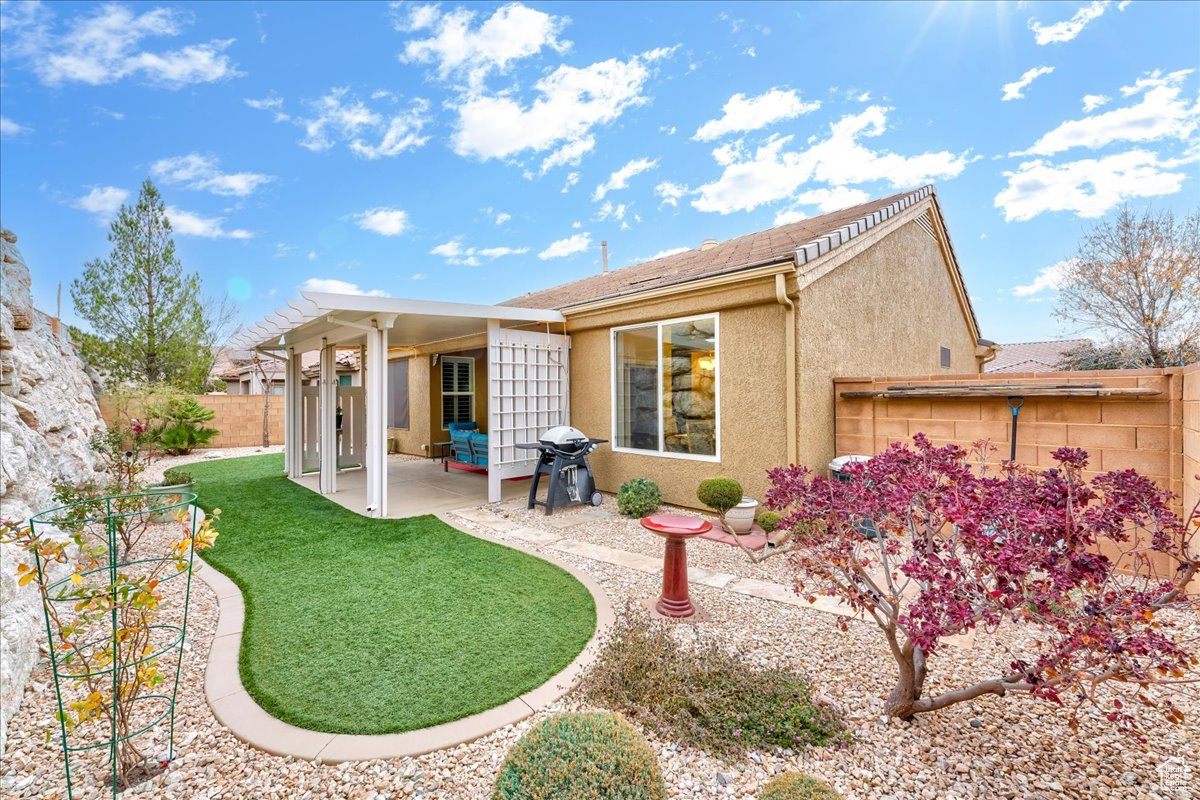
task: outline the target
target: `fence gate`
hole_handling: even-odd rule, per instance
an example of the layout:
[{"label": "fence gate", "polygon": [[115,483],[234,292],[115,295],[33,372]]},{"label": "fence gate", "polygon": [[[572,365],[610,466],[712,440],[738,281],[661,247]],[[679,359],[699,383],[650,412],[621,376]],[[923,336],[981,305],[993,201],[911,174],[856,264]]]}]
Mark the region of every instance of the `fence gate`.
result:
[{"label": "fence gate", "polygon": [[337,392],[338,407],[341,411],[337,424],[338,452],[337,464],[339,469],[361,467],[366,464],[364,449],[366,438],[366,424],[364,388],[360,386],[339,386]]},{"label": "fence gate", "polygon": [[501,500],[501,480],[531,475],[537,463],[537,453],[515,448],[518,443],[536,442],[541,433],[550,427],[569,424],[569,336],[499,328],[496,322],[488,322],[488,395],[489,502]]},{"label": "fence gate", "polygon": [[311,472],[320,470],[319,450],[318,393],[318,387],[314,385],[303,385],[301,392],[301,439],[302,443],[301,462],[302,472]]}]

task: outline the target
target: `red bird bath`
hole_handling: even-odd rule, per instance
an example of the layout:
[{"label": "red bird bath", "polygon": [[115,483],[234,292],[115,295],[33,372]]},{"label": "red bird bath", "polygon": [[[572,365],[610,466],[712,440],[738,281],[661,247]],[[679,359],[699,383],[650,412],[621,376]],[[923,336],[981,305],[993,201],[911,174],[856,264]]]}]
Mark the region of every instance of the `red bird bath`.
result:
[{"label": "red bird bath", "polygon": [[709,531],[713,528],[710,522],[696,517],[677,515],[651,515],[641,519],[641,526],[665,539],[665,545],[662,592],[657,601],[648,600],[644,603],[653,615],[671,618],[703,618],[703,613],[693,603],[689,595],[686,541]]}]

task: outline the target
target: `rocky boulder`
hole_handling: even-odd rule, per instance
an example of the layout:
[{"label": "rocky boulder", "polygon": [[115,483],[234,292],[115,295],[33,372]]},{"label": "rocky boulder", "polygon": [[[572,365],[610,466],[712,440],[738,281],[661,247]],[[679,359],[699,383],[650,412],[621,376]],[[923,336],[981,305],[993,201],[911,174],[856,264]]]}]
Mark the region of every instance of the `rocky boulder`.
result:
[{"label": "rocky boulder", "polygon": [[[87,439],[104,426],[92,385],[63,325],[33,307],[30,272],[16,245],[17,237],[8,230],[0,232],[0,390],[0,516],[19,521],[53,505],[53,483],[58,479],[77,483],[95,477],[95,460]],[[46,636],[40,606],[34,586],[18,587],[15,577],[16,562],[24,555],[11,546],[0,546],[0,756],[4,751],[6,724],[20,704],[24,686]]]}]

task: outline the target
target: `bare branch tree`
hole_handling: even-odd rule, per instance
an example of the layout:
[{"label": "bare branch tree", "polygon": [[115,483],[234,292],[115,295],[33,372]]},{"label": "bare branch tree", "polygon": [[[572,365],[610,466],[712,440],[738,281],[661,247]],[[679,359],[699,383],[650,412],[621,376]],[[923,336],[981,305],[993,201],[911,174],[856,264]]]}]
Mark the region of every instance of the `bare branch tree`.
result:
[{"label": "bare branch tree", "polygon": [[1145,352],[1149,367],[1171,366],[1195,351],[1200,341],[1200,211],[1193,211],[1179,219],[1170,211],[1147,210],[1139,215],[1125,205],[1112,221],[1099,223],[1082,238],[1076,257],[1065,265],[1059,284],[1055,315],[1084,329],[1102,332],[1113,342],[1135,342],[1138,350]]}]

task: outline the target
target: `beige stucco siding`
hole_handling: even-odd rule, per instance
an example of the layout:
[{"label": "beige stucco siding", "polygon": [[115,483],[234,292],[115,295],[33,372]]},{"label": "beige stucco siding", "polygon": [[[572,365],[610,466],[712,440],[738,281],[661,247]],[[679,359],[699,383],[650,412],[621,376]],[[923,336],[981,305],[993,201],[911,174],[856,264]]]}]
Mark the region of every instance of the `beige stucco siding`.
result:
[{"label": "beige stucco siding", "polygon": [[[978,373],[975,344],[966,314],[957,297],[952,273],[937,242],[913,221],[900,227],[842,265],[800,290],[797,302],[798,438],[800,463],[822,470],[834,454],[834,376]],[[940,368],[940,349],[943,345],[951,350],[951,369]]]},{"label": "beige stucco siding", "polygon": [[409,425],[408,429],[389,428],[389,436],[396,441],[400,452],[415,455],[429,455],[428,451],[421,447],[429,444],[430,418],[430,405],[427,399],[430,394],[430,358],[425,354],[408,358]]},{"label": "beige stucco siding", "polygon": [[725,474],[741,481],[747,492],[760,497],[767,487],[765,469],[786,460],[784,395],[784,308],[775,303],[773,282],[765,280],[752,284],[676,296],[672,298],[568,319],[572,340],[571,363],[571,418],[574,426],[595,437],[612,439],[611,327],[719,312],[718,358],[720,447],[720,463],[662,456],[611,452],[610,446],[604,445],[591,457],[600,490],[614,493],[625,480],[646,476],[659,484],[668,503],[696,506],[695,487],[704,478]]}]

